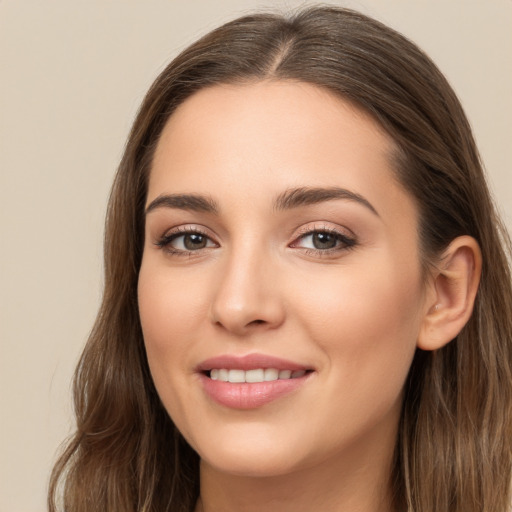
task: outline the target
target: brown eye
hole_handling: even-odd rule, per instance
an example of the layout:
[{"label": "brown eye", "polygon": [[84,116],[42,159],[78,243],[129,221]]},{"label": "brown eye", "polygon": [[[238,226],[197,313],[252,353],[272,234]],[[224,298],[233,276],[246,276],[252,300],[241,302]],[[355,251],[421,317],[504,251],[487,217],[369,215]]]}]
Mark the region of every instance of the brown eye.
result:
[{"label": "brown eye", "polygon": [[335,251],[351,248],[356,245],[356,240],[341,233],[336,231],[318,230],[313,230],[301,236],[292,246],[320,252]]},{"label": "brown eye", "polygon": [[186,254],[204,249],[218,247],[218,245],[208,236],[200,232],[191,230],[189,231],[180,231],[166,235],[155,244],[168,252],[174,254]]},{"label": "brown eye", "polygon": [[311,235],[311,240],[312,244],[315,249],[331,249],[337,246],[338,240],[336,236],[331,233],[322,232],[318,232]]},{"label": "brown eye", "polygon": [[205,248],[207,245],[208,240],[207,237],[201,234],[191,233],[192,234],[182,235],[183,241],[183,245],[186,250],[195,250]]}]

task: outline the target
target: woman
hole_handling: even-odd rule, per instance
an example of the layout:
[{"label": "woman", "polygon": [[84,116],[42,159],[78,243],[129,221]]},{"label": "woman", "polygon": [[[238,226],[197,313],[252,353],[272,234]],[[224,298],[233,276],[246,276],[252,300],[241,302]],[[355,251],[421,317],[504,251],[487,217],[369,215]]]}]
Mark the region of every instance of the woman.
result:
[{"label": "woman", "polygon": [[431,61],[402,35],[354,11],[329,7],[310,8],[291,17],[257,14],[233,21],[207,35],[176,58],[154,82],[135,121],[110,197],[105,242],[105,296],[75,378],[77,431],[53,471],[49,502],[54,511],[59,479],[64,478],[63,510],[229,511],[234,510],[488,511],[505,512],[510,505],[512,289],[506,254],[508,239],[492,205],[468,122],[453,91]]}]

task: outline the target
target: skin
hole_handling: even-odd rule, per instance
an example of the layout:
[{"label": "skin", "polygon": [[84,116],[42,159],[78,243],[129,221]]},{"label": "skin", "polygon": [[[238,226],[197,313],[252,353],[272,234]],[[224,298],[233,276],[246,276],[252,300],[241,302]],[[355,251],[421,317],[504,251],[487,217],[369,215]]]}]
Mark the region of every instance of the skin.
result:
[{"label": "skin", "polygon": [[[218,213],[159,205],[146,214],[146,239],[139,281],[139,309],[150,369],[162,402],[180,431],[201,457],[201,497],[197,511],[392,511],[389,480],[404,383],[433,299],[423,280],[418,247],[418,211],[411,197],[396,180],[391,163],[393,143],[372,119],[354,106],[317,87],[303,83],[269,81],[204,89],[185,101],[170,118],[158,144],[150,176],[147,206],[164,194],[201,194],[217,202]],[[295,361],[314,370],[303,385],[290,394],[256,409],[236,410],[218,404],[205,394],[195,367],[205,359],[223,354],[245,355],[257,352]],[[341,187],[364,198],[372,207],[352,199],[333,199],[282,210],[275,210],[274,199],[287,190],[299,187]],[[335,250],[315,249],[311,232],[333,230],[355,242],[348,248],[340,238]],[[185,252],[183,230],[201,231],[206,247]],[[166,246],[158,245],[164,235],[177,235]]]}]

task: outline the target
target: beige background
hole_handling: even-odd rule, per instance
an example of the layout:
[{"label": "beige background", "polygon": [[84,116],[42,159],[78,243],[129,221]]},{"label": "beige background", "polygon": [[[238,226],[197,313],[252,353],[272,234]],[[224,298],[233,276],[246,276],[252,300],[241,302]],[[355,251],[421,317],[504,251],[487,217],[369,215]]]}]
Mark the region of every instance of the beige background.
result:
[{"label": "beige background", "polygon": [[[142,1],[0,0],[0,203],[1,212],[0,255],[1,280],[0,429],[0,512],[28,512],[44,510],[47,478],[58,445],[71,429],[70,381],[73,369],[91,326],[101,293],[101,261],[102,223],[109,186],[131,122],[144,93],[159,70],[183,47],[221,22],[254,7],[299,6],[297,1],[277,2],[250,0]],[[472,124],[499,204],[508,222],[512,227],[512,30],[512,0],[459,0],[363,0],[332,2],[361,9],[405,33],[426,50],[446,74],[462,100]]]}]

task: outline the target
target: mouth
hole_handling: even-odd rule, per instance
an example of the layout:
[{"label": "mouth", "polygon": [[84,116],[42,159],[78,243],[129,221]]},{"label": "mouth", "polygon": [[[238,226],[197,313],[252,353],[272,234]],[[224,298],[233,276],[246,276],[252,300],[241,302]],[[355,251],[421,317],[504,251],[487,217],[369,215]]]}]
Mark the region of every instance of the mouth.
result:
[{"label": "mouth", "polygon": [[294,370],[286,369],[280,370],[276,368],[258,368],[249,370],[220,368],[214,368],[204,373],[211,379],[224,382],[237,383],[253,383],[270,382],[278,380],[283,380],[294,379],[302,377],[307,373],[313,370]]},{"label": "mouth", "polygon": [[208,397],[218,404],[233,409],[253,409],[261,407],[301,388],[309,379],[314,369],[298,363],[260,354],[251,354],[241,357],[228,355],[216,357],[203,362],[197,368],[204,391]]}]

